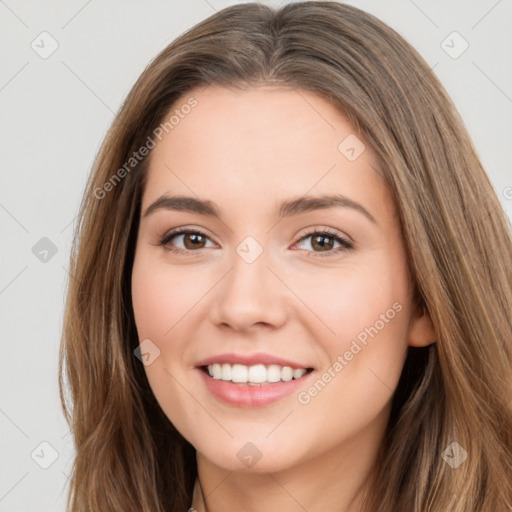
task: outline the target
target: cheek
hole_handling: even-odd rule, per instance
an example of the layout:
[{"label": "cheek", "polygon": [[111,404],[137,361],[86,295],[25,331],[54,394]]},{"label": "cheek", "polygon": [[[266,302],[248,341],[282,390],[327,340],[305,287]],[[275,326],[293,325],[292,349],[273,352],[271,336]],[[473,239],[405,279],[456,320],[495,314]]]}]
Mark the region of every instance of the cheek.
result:
[{"label": "cheek", "polygon": [[185,271],[170,271],[168,267],[157,262],[142,250],[136,254],[132,274],[132,299],[136,326],[140,342],[148,339],[158,347],[158,356],[151,360],[151,364],[145,365],[144,369],[150,386],[157,401],[172,423],[182,432],[186,431],[185,411],[190,410],[190,398],[177,383],[183,381],[183,369],[187,366],[186,355],[186,325],[187,313],[202,294],[197,289],[196,281]]},{"label": "cheek", "polygon": [[321,333],[330,353],[348,349],[351,341],[358,338],[363,344],[375,332],[374,327],[380,332],[394,333],[390,338],[395,338],[407,328],[407,315],[405,310],[409,302],[409,285],[406,267],[399,264],[384,264],[380,261],[373,261],[369,258],[366,262],[344,266],[337,272],[330,268],[302,274],[297,278],[290,275],[290,279],[295,279],[293,286],[294,291],[315,315],[317,322],[316,334]]},{"label": "cheek", "polygon": [[150,258],[141,252],[135,258],[132,274],[132,299],[136,324],[140,339],[153,337],[161,340],[171,336],[182,320],[207,291],[207,283],[197,277],[198,272],[194,274],[192,270],[193,266],[177,269],[171,269],[163,263]]},{"label": "cheek", "polygon": [[174,372],[169,363],[177,364],[181,362],[183,351],[179,344],[181,339],[179,335],[180,328],[183,323],[179,321],[186,316],[187,299],[183,296],[190,290],[180,272],[165,272],[163,267],[148,257],[143,250],[136,253],[132,274],[132,300],[135,320],[139,342],[150,340],[150,345],[158,355],[149,365],[145,365],[145,370],[151,385],[158,399],[158,390],[169,385],[170,374],[166,374],[165,369]]},{"label": "cheek", "polygon": [[[318,380],[299,397],[299,402],[305,405],[308,412],[314,417],[313,411],[332,410],[333,422],[344,423],[348,410],[359,417],[354,425],[359,428],[378,414],[390,399],[398,383],[407,351],[407,338],[410,312],[409,279],[404,260],[393,260],[394,264],[375,261],[359,267],[347,268],[333,280],[332,274],[315,279],[315,285],[302,288],[304,300],[321,318],[326,327],[321,337],[325,358]],[[340,404],[339,408],[332,409],[332,404]]]}]

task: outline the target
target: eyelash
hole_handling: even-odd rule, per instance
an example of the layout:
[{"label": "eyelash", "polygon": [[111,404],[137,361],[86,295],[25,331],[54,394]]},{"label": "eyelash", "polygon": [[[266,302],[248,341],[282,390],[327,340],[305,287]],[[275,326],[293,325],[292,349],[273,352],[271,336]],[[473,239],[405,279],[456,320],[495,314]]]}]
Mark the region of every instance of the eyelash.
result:
[{"label": "eyelash", "polygon": [[[316,230],[312,231],[306,234],[299,239],[296,244],[314,235],[327,235],[326,238],[331,238],[342,245],[340,247],[323,252],[313,251],[309,251],[320,257],[329,257],[340,252],[353,249],[353,244],[343,237],[327,228],[328,229]],[[184,228],[178,228],[165,235],[158,243],[159,246],[164,246],[166,250],[176,253],[183,253],[198,252],[202,249],[195,251],[166,247],[169,242],[174,238],[182,234],[196,234],[209,239],[209,237],[200,231],[194,229]]]}]

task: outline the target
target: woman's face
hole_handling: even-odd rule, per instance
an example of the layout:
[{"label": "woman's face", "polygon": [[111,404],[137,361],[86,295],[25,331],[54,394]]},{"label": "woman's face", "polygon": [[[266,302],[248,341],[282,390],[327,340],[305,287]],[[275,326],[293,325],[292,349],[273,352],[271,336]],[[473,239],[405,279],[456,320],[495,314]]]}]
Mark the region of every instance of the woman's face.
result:
[{"label": "woman's face", "polygon": [[[259,88],[237,92],[212,86],[191,92],[198,105],[184,113],[152,151],[147,184],[144,192],[132,281],[134,313],[149,383],[167,417],[208,463],[233,471],[278,471],[318,457],[338,459],[343,456],[377,450],[388,419],[391,399],[399,379],[408,344],[423,345],[434,341],[430,321],[413,308],[406,256],[391,196],[378,172],[378,163],[369,145],[334,106],[312,93],[284,88]],[[209,363],[214,379],[201,368]],[[178,227],[186,232],[170,237]],[[189,198],[177,203],[176,196]],[[187,103],[185,97],[175,108]]]}]

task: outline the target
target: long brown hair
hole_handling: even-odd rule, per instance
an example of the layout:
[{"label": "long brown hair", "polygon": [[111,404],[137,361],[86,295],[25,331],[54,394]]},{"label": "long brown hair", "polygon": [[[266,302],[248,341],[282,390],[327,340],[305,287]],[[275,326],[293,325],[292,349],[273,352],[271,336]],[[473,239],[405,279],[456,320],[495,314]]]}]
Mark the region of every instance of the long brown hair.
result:
[{"label": "long brown hair", "polygon": [[[275,9],[256,3],[239,4],[219,11],[177,38],[148,65],[124,101],[96,158],[82,202],[73,245],[60,358],[59,381],[62,404],[74,438],[76,452],[68,502],[69,511],[182,512],[189,508],[197,470],[194,449],[177,431],[157,404],[140,361],[134,355],[138,341],[131,300],[130,281],[142,193],[150,156],[127,166],[131,156],[155,137],[155,130],[178,104],[185,103],[195,88],[213,84],[237,89],[275,83],[312,91],[336,105],[372,145],[396,204],[418,301],[431,315],[438,341],[424,349],[411,347],[394,398],[389,425],[367,501],[368,510],[386,512],[496,511],[512,507],[512,239],[509,225],[461,119],[437,78],[416,51],[396,32],[368,13],[338,2],[297,2]],[[456,468],[447,462],[454,449],[463,449],[468,458]],[[69,397],[63,375],[69,382]]]}]

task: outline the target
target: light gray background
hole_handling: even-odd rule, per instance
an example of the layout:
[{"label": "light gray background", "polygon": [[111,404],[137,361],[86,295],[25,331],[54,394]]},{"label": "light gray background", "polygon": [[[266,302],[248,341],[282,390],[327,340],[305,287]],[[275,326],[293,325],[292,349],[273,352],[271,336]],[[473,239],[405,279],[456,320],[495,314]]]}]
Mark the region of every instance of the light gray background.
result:
[{"label": "light gray background", "polygon": [[[57,360],[71,238],[78,206],[92,160],[119,105],[149,60],[186,29],[220,9],[239,2],[216,0],[167,1],[99,0],[40,1],[0,0],[0,35],[3,52],[0,76],[0,102],[2,110],[0,217],[2,236],[0,272],[1,333],[2,337],[0,428],[0,511],[63,511],[73,453],[72,440],[60,409],[57,382]],[[361,1],[348,2],[377,15],[411,42],[434,69],[459,109],[508,216],[512,218],[512,173],[509,166],[512,125],[512,4],[511,0],[440,1],[413,0]],[[31,249],[45,236],[56,246],[57,254],[37,257]],[[42,32],[47,31],[58,43],[58,49],[45,60],[30,45],[34,45],[41,52],[50,50],[51,41]],[[457,31],[470,47],[455,59],[464,42],[452,32]],[[41,468],[53,461],[54,449],[59,455],[47,469]],[[285,3],[277,1],[264,2],[270,5]]]}]

